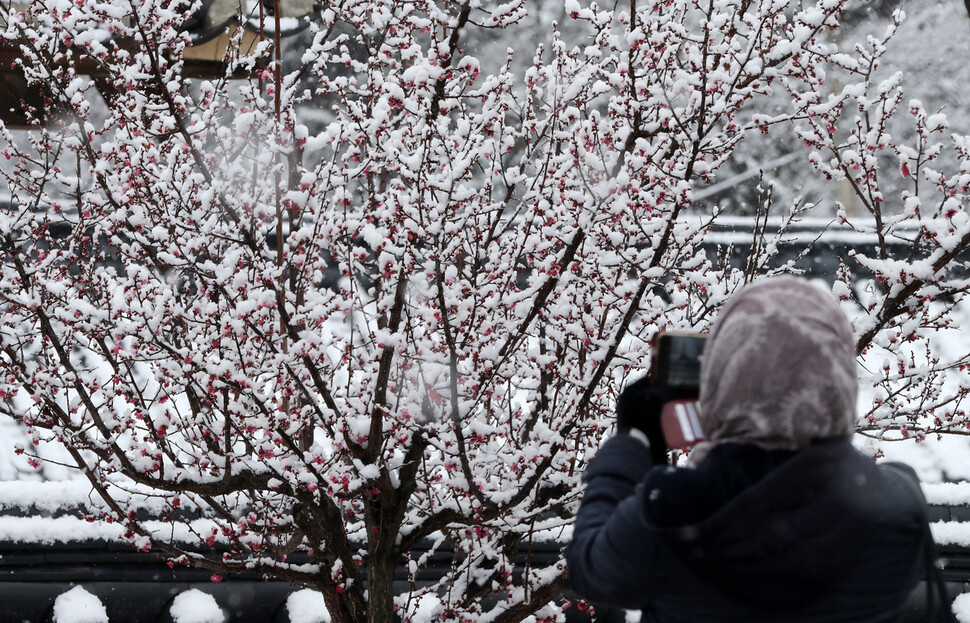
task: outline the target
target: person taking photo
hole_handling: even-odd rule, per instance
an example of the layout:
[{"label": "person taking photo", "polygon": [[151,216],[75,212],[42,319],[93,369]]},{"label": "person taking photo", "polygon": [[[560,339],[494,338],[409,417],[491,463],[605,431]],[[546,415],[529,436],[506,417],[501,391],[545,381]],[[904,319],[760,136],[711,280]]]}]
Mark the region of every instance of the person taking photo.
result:
[{"label": "person taking photo", "polygon": [[693,622],[856,622],[875,623],[898,621],[911,592],[925,572],[925,508],[906,480],[916,476],[907,466],[888,471],[855,449],[851,442],[856,420],[857,375],[852,328],[832,295],[799,278],[784,277],[764,280],[743,288],[721,310],[704,348],[700,370],[699,421],[705,439],[690,451],[688,467],[671,467],[666,463],[667,448],[658,422],[663,405],[674,396],[670,388],[642,379],[623,389],[617,403],[617,434],[605,442],[584,473],[587,486],[566,553],[569,580],[576,594],[598,604],[642,611],[642,623]]}]

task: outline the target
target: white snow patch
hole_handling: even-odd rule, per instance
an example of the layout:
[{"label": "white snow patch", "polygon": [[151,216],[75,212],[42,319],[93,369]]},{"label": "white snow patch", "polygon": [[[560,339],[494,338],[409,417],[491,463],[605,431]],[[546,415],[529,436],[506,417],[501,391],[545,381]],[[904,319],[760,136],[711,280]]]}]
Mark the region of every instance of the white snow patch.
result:
[{"label": "white snow patch", "polygon": [[53,606],[53,623],[105,623],[109,621],[105,607],[96,596],[90,593],[80,586],[75,587],[57,597]]},{"label": "white snow patch", "polygon": [[958,521],[949,521],[945,522],[936,522],[929,524],[935,541],[938,544],[956,545],[965,547],[970,546],[970,524]]},{"label": "white snow patch", "polygon": [[[89,521],[74,517],[8,517],[0,516],[0,541],[10,543],[50,544],[97,540],[124,542],[124,526],[116,522],[111,524],[101,520]],[[160,540],[173,540],[184,543],[198,542],[200,534],[211,534],[218,525],[213,520],[199,519],[186,524],[175,524],[159,521],[144,521],[141,525],[149,531],[153,538]],[[217,542],[225,541],[224,537],[218,535]]]},{"label": "white snow patch", "polygon": [[952,604],[952,610],[957,619],[961,623],[970,623],[970,593],[957,595]]},{"label": "white snow patch", "polygon": [[412,619],[417,622],[423,622],[437,620],[439,615],[444,608],[444,604],[439,596],[431,592],[427,592],[417,598],[416,602],[410,603],[407,609]]},{"label": "white snow patch", "polygon": [[970,505],[970,482],[949,482],[951,483],[922,484],[922,488],[928,504],[953,506]]},{"label": "white snow patch", "polygon": [[0,541],[8,543],[30,543],[49,544],[103,539],[113,541],[120,541],[123,533],[123,528],[118,524],[104,524],[100,522],[89,522],[73,517],[44,518],[28,517],[0,517]]},{"label": "white snow patch", "polygon": [[26,510],[32,507],[43,511],[54,512],[72,506],[84,508],[100,508],[104,505],[94,492],[89,482],[78,480],[73,481],[54,481],[46,482],[24,481],[0,481],[0,508],[17,508]]},{"label": "white snow patch", "polygon": [[197,589],[190,589],[177,595],[173,601],[169,611],[175,623],[225,623],[225,615],[213,596]]},{"label": "white snow patch", "polygon": [[[943,435],[941,439],[931,438],[918,443],[913,439],[894,441],[876,441],[857,435],[855,441],[857,446],[865,453],[870,455],[877,450],[882,450],[883,460],[903,462],[913,468],[923,483],[940,483],[946,481],[970,481],[970,437],[954,435]],[[970,495],[964,502],[970,502]]]},{"label": "white snow patch", "polygon": [[326,608],[322,594],[310,589],[304,589],[290,594],[286,602],[286,608],[290,623],[331,623],[331,618]]}]

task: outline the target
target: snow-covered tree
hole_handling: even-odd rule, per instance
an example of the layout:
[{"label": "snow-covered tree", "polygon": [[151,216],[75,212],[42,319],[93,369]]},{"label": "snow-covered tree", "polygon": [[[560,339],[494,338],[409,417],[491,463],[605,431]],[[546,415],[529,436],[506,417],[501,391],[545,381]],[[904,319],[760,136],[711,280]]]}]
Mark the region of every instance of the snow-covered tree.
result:
[{"label": "snow-covered tree", "polygon": [[[268,35],[250,50],[229,46],[225,79],[193,80],[183,74],[184,24],[199,6],[167,0],[48,0],[0,5],[4,45],[19,50],[18,67],[49,104],[45,122],[25,131],[4,128],[2,172],[10,200],[0,211],[0,409],[28,426],[33,443],[60,442],[137,546],[222,573],[251,570],[318,589],[337,623],[413,620],[419,611],[440,621],[562,620],[563,563],[514,569],[515,553],[539,539],[562,539],[578,500],[583,464],[611,429],[611,407],[620,384],[649,367],[649,342],[659,329],[706,329],[721,303],[745,282],[792,268],[776,259],[787,225],[813,213],[813,203],[781,208],[780,233],[767,235],[761,218],[740,266],[700,250],[721,214],[694,208],[693,191],[710,183],[738,145],[760,131],[785,131],[812,146],[807,174],[848,183],[866,212],[838,218],[877,248],[858,248],[832,285],[853,317],[875,402],[859,426],[873,435],[965,430],[966,354],[942,361],[927,345],[965,295],[970,141],[948,131],[946,118],[904,98],[897,76],[872,81],[892,31],[851,46],[832,42],[845,4],[838,0],[636,0],[616,9],[566,0],[563,27],[551,25],[538,50],[506,50],[501,42],[534,40],[526,2],[347,0],[325,3],[309,25],[312,38],[296,68],[285,70],[273,34],[283,27],[267,2],[247,8]],[[429,559],[452,551],[451,571],[429,587],[417,578]],[[909,115],[915,141],[904,145],[887,132],[888,118]],[[150,498],[165,522],[145,522],[132,510]],[[758,103],[788,93],[787,109],[766,113]],[[944,148],[953,152],[955,170],[936,170],[933,163]],[[394,569],[406,568],[410,591],[394,594]],[[906,190],[889,197],[879,190],[887,177]],[[287,560],[296,548],[309,553],[311,564]],[[852,281],[848,265],[872,278]]]}]

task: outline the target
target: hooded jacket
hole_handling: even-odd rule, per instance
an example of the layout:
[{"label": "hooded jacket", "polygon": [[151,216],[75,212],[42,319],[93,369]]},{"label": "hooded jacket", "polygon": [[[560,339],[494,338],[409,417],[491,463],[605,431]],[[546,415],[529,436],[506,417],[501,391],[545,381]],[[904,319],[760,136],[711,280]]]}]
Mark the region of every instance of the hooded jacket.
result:
[{"label": "hooded jacket", "polygon": [[751,443],[766,449],[799,449],[818,439],[841,437],[849,440],[855,429],[858,381],[854,336],[850,325],[834,296],[801,278],[777,277],[760,281],[745,287],[722,307],[712,327],[701,360],[700,397],[700,416],[706,439],[691,451],[691,460],[700,460],[711,447],[723,443]]},{"label": "hooded jacket", "polygon": [[587,488],[566,554],[570,583],[576,593],[596,603],[643,611],[643,623],[692,622],[886,622],[897,621],[911,591],[922,576],[920,507],[901,483],[843,440],[821,441],[799,451],[769,450],[746,444],[719,444],[694,468],[651,467],[648,449],[633,437],[619,435],[606,442],[586,472]]},{"label": "hooded jacket", "polygon": [[701,424],[706,440],[691,452],[692,468],[653,467],[648,446],[623,433],[607,441],[586,470],[587,487],[566,554],[570,581],[576,593],[596,603],[643,611],[643,623],[895,622],[923,572],[921,506],[895,473],[886,472],[851,446],[857,385],[852,330],[834,298],[803,279],[770,278],[744,288],[724,306],[712,328],[701,364]]}]

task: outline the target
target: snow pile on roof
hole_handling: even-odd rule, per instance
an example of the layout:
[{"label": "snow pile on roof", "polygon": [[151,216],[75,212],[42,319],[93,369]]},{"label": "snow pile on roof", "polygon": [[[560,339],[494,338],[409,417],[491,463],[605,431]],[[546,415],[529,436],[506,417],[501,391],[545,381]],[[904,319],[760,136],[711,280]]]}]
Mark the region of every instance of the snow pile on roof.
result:
[{"label": "snow pile on roof", "polygon": [[0,542],[9,543],[38,544],[47,544],[92,541],[122,541],[124,528],[118,524],[108,524],[101,522],[90,522],[70,517],[45,518],[27,517],[0,517]]},{"label": "snow pile on roof", "polygon": [[[922,483],[921,486],[928,503],[932,505],[947,506],[970,506],[970,482],[949,482],[932,484]],[[970,547],[970,523],[960,521],[932,522],[931,527],[934,538],[938,544]],[[970,601],[967,605],[967,623],[970,623]]]},{"label": "snow pile on roof", "polygon": [[331,623],[331,618],[326,607],[321,593],[308,589],[304,589],[290,594],[286,602],[286,608],[290,623]]},{"label": "snow pile on roof", "polygon": [[174,599],[169,611],[174,623],[225,623],[225,615],[213,596],[197,589],[190,589],[177,595]]},{"label": "snow pile on roof", "polygon": [[[7,481],[0,479],[0,511],[16,510],[37,514],[57,514],[73,510],[85,513],[96,513],[109,508],[87,480],[47,481],[17,480]],[[135,510],[144,510],[150,513],[160,515],[170,509],[165,498],[147,488],[136,485],[128,485],[123,489],[114,486],[110,490],[113,498],[126,506]],[[189,496],[182,496],[181,509],[195,508]]]},{"label": "snow pile on roof", "polygon": [[54,602],[53,611],[53,623],[108,623],[109,619],[105,608],[98,598],[81,587],[77,586],[58,596]]},{"label": "snow pile on roof", "polygon": [[929,504],[955,506],[970,505],[970,482],[950,482],[948,483],[922,484],[923,491]]},{"label": "snow pile on roof", "polygon": [[930,524],[931,531],[933,535],[935,542],[940,545],[952,545],[966,547],[970,547],[970,524],[964,522],[954,521],[948,521],[946,522],[935,522]]},{"label": "snow pile on roof", "polygon": [[[124,537],[125,527],[121,524],[98,520],[90,521],[74,517],[7,517],[0,515],[0,543],[41,544],[50,545],[60,543],[72,543],[98,541],[123,543],[129,541]],[[185,523],[168,523],[161,521],[144,521],[141,525],[152,534],[152,538],[180,543],[197,543],[199,534],[210,534],[219,525],[209,519],[198,519]],[[134,543],[140,547],[150,546],[150,540],[144,540]],[[223,543],[226,539],[219,534],[215,542]]]},{"label": "snow pile on roof", "polygon": [[75,480],[71,481],[50,481],[46,482],[26,481],[1,481],[2,491],[0,495],[0,509],[38,510],[52,513],[73,507],[92,510],[103,508],[104,504],[87,481]]},{"label": "snow pile on roof", "polygon": [[[965,506],[970,505],[970,482],[953,482],[951,483],[921,484],[922,488],[928,503],[932,505],[949,506]],[[958,521],[932,522],[931,529],[937,544],[956,545],[970,548],[970,523]],[[970,623],[970,601],[967,605],[967,623]]]}]

